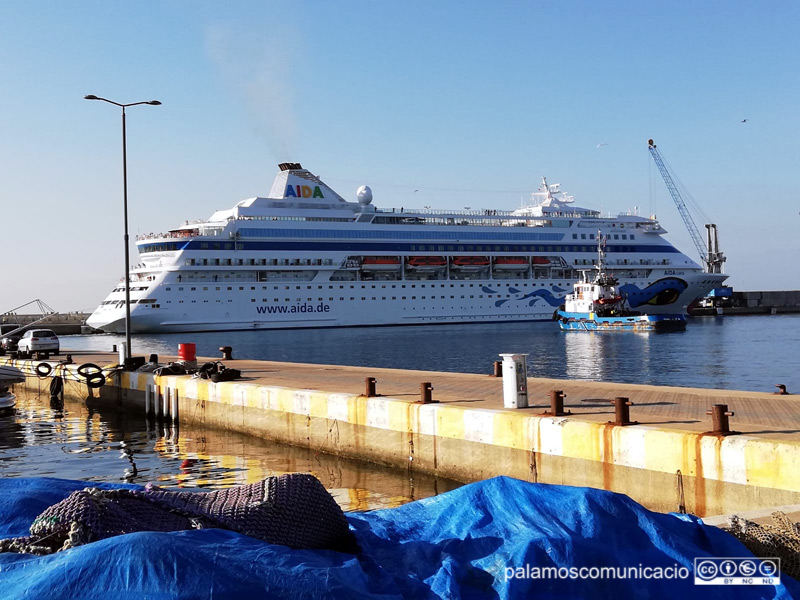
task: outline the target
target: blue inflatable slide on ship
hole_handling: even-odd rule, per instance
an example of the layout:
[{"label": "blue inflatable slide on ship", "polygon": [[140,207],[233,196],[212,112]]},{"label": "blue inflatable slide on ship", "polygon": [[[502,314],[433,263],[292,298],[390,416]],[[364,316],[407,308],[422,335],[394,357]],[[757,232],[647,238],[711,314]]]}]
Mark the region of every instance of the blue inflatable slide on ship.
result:
[{"label": "blue inflatable slide on ship", "polygon": [[[503,476],[465,486],[445,494],[392,509],[346,514],[360,551],[352,554],[330,550],[295,550],[222,529],[132,533],[104,539],[45,556],[10,552],[0,553],[0,596],[3,600],[89,598],[137,599],[187,598],[196,599],[327,598],[388,600],[404,598],[503,599],[528,598],[665,598],[687,600],[694,598],[800,598],[800,584],[784,573],[778,585],[695,585],[695,560],[712,557],[753,557],[732,535],[689,516],[652,513],[624,495],[593,489],[528,483]],[[0,479],[0,539],[28,536],[32,521],[48,507],[89,486],[104,489],[143,489],[138,487],[43,478]]]}]

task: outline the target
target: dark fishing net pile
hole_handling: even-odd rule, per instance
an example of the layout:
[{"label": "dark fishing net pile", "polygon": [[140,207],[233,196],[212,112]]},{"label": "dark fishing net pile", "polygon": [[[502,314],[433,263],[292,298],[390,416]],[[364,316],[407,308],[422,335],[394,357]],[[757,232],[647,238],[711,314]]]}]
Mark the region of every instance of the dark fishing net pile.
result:
[{"label": "dark fishing net pile", "polygon": [[800,523],[792,523],[785,513],[776,510],[771,516],[774,524],[759,524],[740,517],[736,514],[730,517],[728,527],[721,528],[740,540],[755,556],[764,558],[771,557],[781,558],[780,568],[781,572],[800,580]]},{"label": "dark fishing net pile", "polygon": [[142,531],[163,532],[210,528],[227,529],[274,544],[284,545],[297,549],[331,549],[353,553],[357,548],[342,510],[317,478],[307,474],[288,474],[269,478],[253,484],[205,493],[168,491],[149,485],[144,490],[87,488],[74,492],[62,501],[49,507],[35,519],[30,528],[30,536],[0,540],[0,552],[22,552],[44,555],[123,534]]}]

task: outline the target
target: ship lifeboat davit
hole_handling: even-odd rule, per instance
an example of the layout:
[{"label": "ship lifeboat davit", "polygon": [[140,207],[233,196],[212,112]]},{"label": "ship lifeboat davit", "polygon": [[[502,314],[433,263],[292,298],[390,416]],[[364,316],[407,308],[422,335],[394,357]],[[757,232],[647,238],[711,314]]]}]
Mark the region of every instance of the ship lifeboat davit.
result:
[{"label": "ship lifeboat davit", "polygon": [[391,272],[398,271],[400,268],[400,259],[397,257],[364,257],[362,263],[361,267],[363,271],[382,272],[390,271]]},{"label": "ship lifeboat davit", "polygon": [[527,270],[529,265],[527,257],[505,257],[501,256],[496,258],[494,262],[494,267],[496,270],[519,271]]}]

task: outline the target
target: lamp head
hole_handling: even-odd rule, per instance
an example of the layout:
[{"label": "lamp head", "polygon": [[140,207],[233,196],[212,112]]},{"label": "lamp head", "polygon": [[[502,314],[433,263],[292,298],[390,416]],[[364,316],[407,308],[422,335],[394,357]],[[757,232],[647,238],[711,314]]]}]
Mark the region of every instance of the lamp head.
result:
[{"label": "lamp head", "polygon": [[84,99],[91,100],[96,100],[100,99],[96,96],[94,95],[88,95],[84,96]]},{"label": "lamp head", "polygon": [[153,100],[148,102],[145,104],[157,106],[163,104],[159,101],[157,100]]}]

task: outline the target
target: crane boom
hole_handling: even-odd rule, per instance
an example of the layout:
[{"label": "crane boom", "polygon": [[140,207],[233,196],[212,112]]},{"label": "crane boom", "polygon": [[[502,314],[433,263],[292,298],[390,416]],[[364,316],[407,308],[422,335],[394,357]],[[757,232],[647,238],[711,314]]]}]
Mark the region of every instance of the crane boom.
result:
[{"label": "crane boom", "polygon": [[719,250],[717,231],[715,224],[706,224],[709,245],[705,245],[697,227],[682,197],[653,140],[648,141],[648,149],[661,174],[663,179],[698,252],[705,266],[706,273],[722,273],[722,264],[725,260],[724,256]]}]

